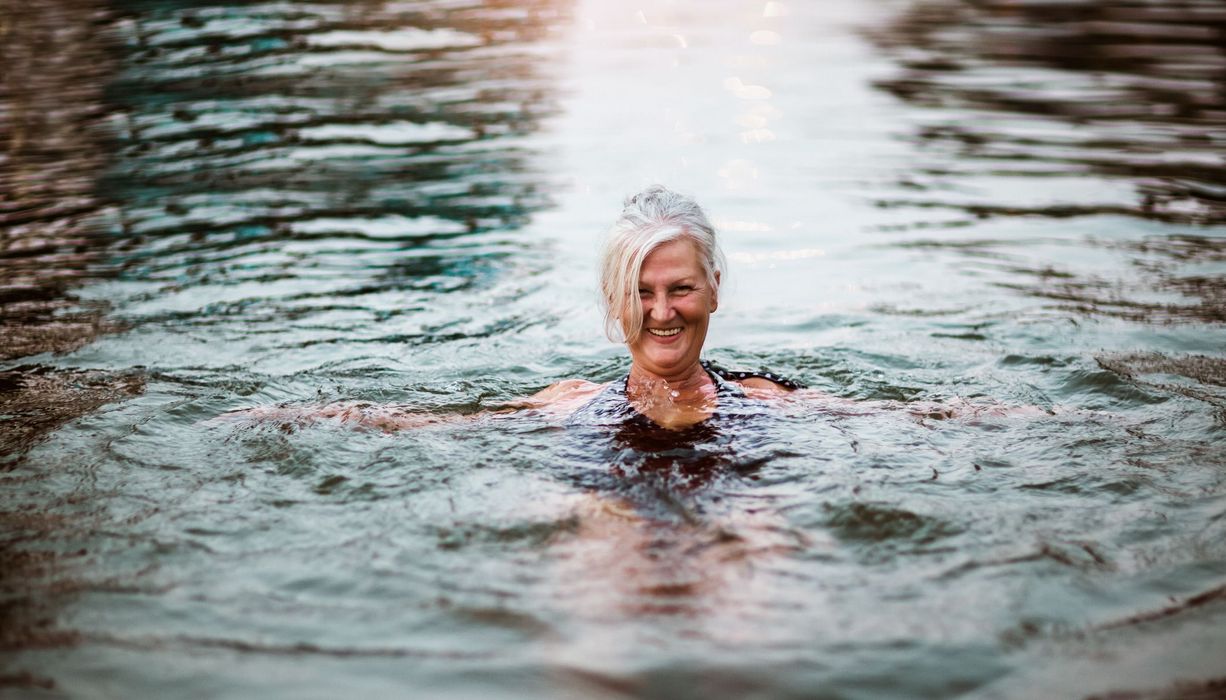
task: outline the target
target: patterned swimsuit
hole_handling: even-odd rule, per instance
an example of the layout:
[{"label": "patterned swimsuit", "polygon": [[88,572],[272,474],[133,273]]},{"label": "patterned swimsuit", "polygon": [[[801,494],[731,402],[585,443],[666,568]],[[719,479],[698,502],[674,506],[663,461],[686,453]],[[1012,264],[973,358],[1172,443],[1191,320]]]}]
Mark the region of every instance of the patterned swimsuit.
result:
[{"label": "patterned swimsuit", "polygon": [[575,460],[599,467],[583,479],[589,487],[623,490],[630,476],[665,481],[685,489],[694,488],[734,472],[743,473],[754,470],[762,464],[763,454],[770,454],[771,404],[749,397],[735,381],[755,377],[766,378],[790,389],[801,388],[799,384],[768,373],[736,372],[723,369],[704,361],[702,366],[714,383],[717,405],[716,410],[704,420],[680,429],[663,428],[634,408],[627,396],[628,375],[612,382],[568,419],[567,427]]},{"label": "patterned swimsuit", "polygon": [[[698,422],[681,429],[663,428],[632,406],[625,390],[630,374],[612,382],[565,421],[574,464],[597,466],[596,470],[584,470],[575,476],[587,488],[612,490],[627,498],[635,489],[627,484],[656,484],[649,493],[661,484],[670,484],[667,488],[693,489],[734,473],[752,473],[774,454],[770,432],[774,414],[770,403],[749,397],[735,381],[759,376],[794,390],[801,385],[773,374],[730,371],[704,361],[701,366],[715,383],[716,411]],[[644,503],[655,503],[656,496],[649,496]]]},{"label": "patterned swimsuit", "polygon": [[[631,424],[660,428],[651,419],[637,411],[627,397],[628,373],[624,377],[612,382],[595,397],[572,415],[569,423],[590,425]],[[730,371],[703,360],[700,364],[714,383],[718,409],[702,421],[679,432],[718,423],[728,415],[736,412],[733,408],[749,401],[744,391],[736,382],[751,378],[765,378],[789,389],[803,388],[800,383],[766,372]]]}]

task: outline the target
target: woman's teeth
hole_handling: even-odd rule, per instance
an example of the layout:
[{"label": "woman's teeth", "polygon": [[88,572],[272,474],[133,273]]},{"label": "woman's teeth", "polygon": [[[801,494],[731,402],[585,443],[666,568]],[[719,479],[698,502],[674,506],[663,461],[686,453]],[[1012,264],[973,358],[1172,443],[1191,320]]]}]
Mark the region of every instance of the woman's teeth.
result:
[{"label": "woman's teeth", "polygon": [[666,337],[675,335],[681,332],[681,328],[674,328],[670,329],[647,329],[649,333],[657,336]]}]

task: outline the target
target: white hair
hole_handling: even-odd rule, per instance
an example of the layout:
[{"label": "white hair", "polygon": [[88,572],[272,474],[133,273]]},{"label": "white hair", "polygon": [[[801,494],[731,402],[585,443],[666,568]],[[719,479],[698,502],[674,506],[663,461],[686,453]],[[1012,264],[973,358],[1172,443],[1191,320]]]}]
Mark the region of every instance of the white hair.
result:
[{"label": "white hair", "polygon": [[642,265],[647,256],[660,245],[683,238],[690,240],[698,252],[712,294],[717,291],[720,276],[726,265],[723,254],[717,243],[715,231],[703,210],[693,198],[673,191],[661,185],[652,185],[625,200],[622,213],[609,230],[601,257],[600,272],[602,309],[604,313],[606,334],[613,342],[635,343],[640,333],[643,319],[642,305],[637,291]]}]

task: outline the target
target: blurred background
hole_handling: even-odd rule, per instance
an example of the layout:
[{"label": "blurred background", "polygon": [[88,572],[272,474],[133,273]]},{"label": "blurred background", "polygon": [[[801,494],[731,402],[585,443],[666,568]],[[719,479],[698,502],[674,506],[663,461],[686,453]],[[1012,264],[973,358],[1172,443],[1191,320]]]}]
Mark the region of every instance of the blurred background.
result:
[{"label": "blurred background", "polygon": [[[429,696],[835,697],[1068,696],[1172,697],[1221,692],[1226,651],[1226,354],[1226,4],[1217,0],[825,0],[224,2],[5,0],[0,5],[0,362],[0,694],[229,696],[428,692]],[[611,538],[586,539],[574,513],[601,458],[571,455],[558,429],[527,419],[388,436],[328,425],[291,429],[201,423],[233,408],[357,399],[450,414],[491,408],[570,376],[606,382],[626,371],[625,351],[603,338],[595,293],[596,246],[625,197],[656,181],[695,196],[716,221],[730,264],[707,355],[729,366],[770,369],[846,399],[899,401],[967,399],[1043,408],[1050,417],[972,425],[801,412],[779,421],[748,468],[736,462],[697,492],[651,482],[695,513],[766,514],[789,541],[716,597],[673,585],[720,567],[690,554],[692,518],[644,525],[631,549],[682,562],[625,592],[601,592],[619,565],[572,567]]]}]

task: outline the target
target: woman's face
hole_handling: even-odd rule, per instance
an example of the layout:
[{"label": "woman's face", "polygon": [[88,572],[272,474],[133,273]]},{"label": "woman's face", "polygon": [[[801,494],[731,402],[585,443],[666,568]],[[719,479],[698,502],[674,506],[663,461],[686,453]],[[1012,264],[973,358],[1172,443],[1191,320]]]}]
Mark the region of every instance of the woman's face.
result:
[{"label": "woman's face", "polygon": [[687,238],[681,238],[659,245],[644,259],[639,278],[638,290],[643,313],[643,324],[637,340],[628,346],[634,362],[640,368],[667,380],[684,378],[699,361],[708,328],[709,315],[717,309],[717,290],[710,287],[697,250],[693,242]]}]

